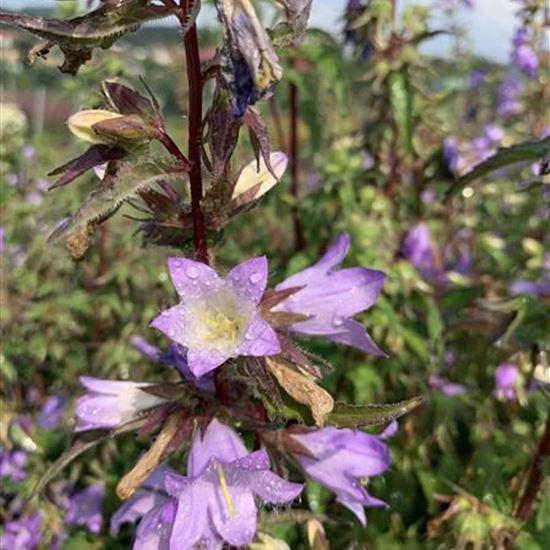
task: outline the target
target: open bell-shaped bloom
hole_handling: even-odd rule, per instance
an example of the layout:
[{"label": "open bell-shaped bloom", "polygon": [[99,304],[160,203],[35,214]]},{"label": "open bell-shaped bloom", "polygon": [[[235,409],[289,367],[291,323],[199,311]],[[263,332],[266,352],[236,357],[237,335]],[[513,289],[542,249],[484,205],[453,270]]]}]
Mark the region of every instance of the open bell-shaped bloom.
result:
[{"label": "open bell-shaped bloom", "polygon": [[375,507],[386,506],[384,502],[371,496],[356,479],[379,475],[388,469],[391,463],[390,449],[378,437],[356,430],[327,427],[319,430],[313,430],[301,433],[292,433],[291,437],[308,453],[292,452],[294,457],[309,477],[337,494],[337,500],[353,512],[363,524],[367,524],[363,506]]},{"label": "open bell-shaped bloom", "polygon": [[165,399],[148,393],[142,389],[154,384],[131,382],[133,381],[115,381],[83,376],[80,380],[82,384],[89,392],[78,399],[75,408],[75,414],[79,421],[78,431],[100,428],[113,428],[135,419],[140,412],[164,403]]},{"label": "open bell-shaped bloom", "polygon": [[302,485],[286,481],[270,471],[269,458],[265,450],[249,453],[240,438],[233,430],[213,419],[203,434],[199,433],[194,438],[188,459],[187,476],[181,476],[165,467],[152,474],[144,484],[116,513],[111,523],[111,533],[116,534],[121,523],[142,517],[137,532],[133,550],[189,550],[197,547],[213,550],[221,549],[224,544],[241,547],[251,543],[256,532],[257,522],[256,497],[273,504],[285,504],[297,497],[303,489]]},{"label": "open bell-shaped bloom", "polygon": [[187,362],[192,373],[198,377],[213,370],[230,358],[241,356],[263,356],[277,354],[280,350],[280,343],[274,330],[258,313],[257,308],[267,284],[267,258],[256,257],[237,265],[223,279],[208,265],[184,258],[169,258],[168,265],[172,282],[182,301],[177,305],[165,310],[152,322],[152,326],[167,335],[171,340],[187,349]]},{"label": "open bell-shaped bloom", "polygon": [[386,276],[383,272],[360,267],[341,269],[335,269],[344,259],[348,252],[351,240],[347,234],[342,234],[330,247],[321,259],[314,265],[288,278],[277,286],[276,291],[297,287],[304,287],[273,308],[278,311],[311,316],[306,320],[294,324],[289,328],[294,332],[309,336],[323,336],[334,342],[355,347],[365,352],[380,356],[385,354],[374,343],[361,324],[351,317],[370,308],[374,303],[379,295]]},{"label": "open bell-shaped bloom", "polygon": [[229,545],[241,547],[250,543],[256,532],[257,522],[256,497],[273,504],[289,503],[301,493],[303,486],[283,479],[271,472],[268,454],[264,449],[249,453],[238,435],[233,430],[213,419],[203,435],[197,434],[193,441],[188,461],[187,478],[168,473],[165,484],[167,492],[178,500],[177,508],[171,540],[171,548],[184,550],[192,548],[201,540],[224,541]]}]

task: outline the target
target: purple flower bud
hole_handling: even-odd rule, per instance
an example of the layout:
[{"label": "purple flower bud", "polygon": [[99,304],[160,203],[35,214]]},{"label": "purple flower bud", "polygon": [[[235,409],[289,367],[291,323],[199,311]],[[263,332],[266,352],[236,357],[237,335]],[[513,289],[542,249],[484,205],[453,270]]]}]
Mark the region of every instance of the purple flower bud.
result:
[{"label": "purple flower bud", "polygon": [[124,424],[136,418],[140,412],[152,408],[165,402],[163,398],[148,393],[142,389],[153,384],[139,383],[128,381],[118,381],[104,380],[91,377],[81,377],[80,380],[82,384],[89,392],[78,399],[75,408],[75,414],[80,423],[77,427],[78,431],[100,428],[113,428]]},{"label": "purple flower bud", "polygon": [[162,353],[159,348],[149,343],[144,337],[137,335],[130,337],[130,342],[143,357],[152,361],[156,362],[160,361]]},{"label": "purple flower bud", "polygon": [[403,246],[403,254],[424,277],[431,278],[435,275],[435,262],[433,244],[431,234],[426,224],[421,222],[411,228],[404,239]]},{"label": "purple flower bud", "polygon": [[383,272],[362,267],[356,267],[344,269],[336,269],[348,253],[350,242],[348,234],[342,234],[329,248],[321,259],[314,265],[290,277],[275,287],[277,291],[297,287],[304,287],[276,306],[273,310],[291,313],[310,315],[311,319],[293,324],[289,330],[308,336],[322,336],[334,342],[354,347],[368,353],[379,356],[386,355],[376,345],[359,322],[351,318],[355,315],[369,309],[375,302],[380,293],[386,276]]},{"label": "purple flower bud", "polygon": [[105,488],[103,484],[94,484],[81,491],[75,493],[69,497],[66,506],[66,512],[65,521],[68,526],[81,526],[86,527],[92,534],[97,534],[101,531],[102,521],[101,509],[105,492]]},{"label": "purple flower bud", "polygon": [[520,379],[517,366],[510,364],[505,364],[496,368],[494,376],[495,378],[495,385],[493,393],[497,398],[504,400],[517,400],[517,391]]}]

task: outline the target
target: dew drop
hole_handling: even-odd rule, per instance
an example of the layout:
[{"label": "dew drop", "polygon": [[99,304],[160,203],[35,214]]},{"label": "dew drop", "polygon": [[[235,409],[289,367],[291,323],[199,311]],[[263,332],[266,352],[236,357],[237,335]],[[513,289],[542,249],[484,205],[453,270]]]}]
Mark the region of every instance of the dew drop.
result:
[{"label": "dew drop", "polygon": [[186,275],[191,279],[195,279],[197,278],[199,274],[199,271],[196,267],[192,266],[191,266],[186,269]]},{"label": "dew drop", "polygon": [[249,277],[249,281],[253,284],[257,284],[262,278],[262,274],[259,272],[253,272]]},{"label": "dew drop", "polygon": [[332,322],[333,326],[337,327],[342,326],[344,322],[344,318],[341,315],[335,314],[332,319]]}]

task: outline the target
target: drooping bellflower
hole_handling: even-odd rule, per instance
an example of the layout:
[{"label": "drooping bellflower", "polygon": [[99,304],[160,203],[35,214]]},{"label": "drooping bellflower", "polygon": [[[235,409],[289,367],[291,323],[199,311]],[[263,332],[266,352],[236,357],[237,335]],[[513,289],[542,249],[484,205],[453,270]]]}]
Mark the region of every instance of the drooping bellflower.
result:
[{"label": "drooping bellflower", "polygon": [[27,475],[25,469],[28,460],[27,453],[21,450],[14,450],[10,451],[2,448],[0,448],[0,478],[9,478],[16,483],[24,480]]},{"label": "drooping bellflower", "polygon": [[527,29],[521,28],[517,30],[512,42],[512,51],[511,55],[512,63],[528,77],[533,78],[537,75],[539,62],[537,54],[530,43]]},{"label": "drooping bellflower", "polygon": [[362,324],[352,318],[356,314],[369,309],[374,303],[379,295],[386,276],[384,272],[360,267],[337,269],[348,253],[350,242],[349,234],[341,234],[319,261],[312,266],[288,278],[275,287],[277,291],[297,287],[303,287],[275,307],[273,311],[281,311],[296,314],[305,314],[311,318],[289,326],[291,331],[306,336],[322,336],[332,341],[357,348],[367,353],[380,356],[384,355],[366,332]]},{"label": "drooping bellflower", "polygon": [[152,326],[163,332],[176,343],[186,348],[189,368],[197,378],[213,370],[229,359],[239,356],[263,356],[277,354],[280,350],[279,340],[274,330],[258,313],[258,306],[267,284],[267,261],[265,257],[257,257],[246,261],[233,268],[223,279],[211,268],[202,263],[183,258],[170,258],[168,263],[171,279],[181,299],[179,304],[164,311],[152,322]]},{"label": "drooping bellflower", "polygon": [[[240,438],[233,430],[213,419],[203,434],[198,433],[193,440],[187,464],[187,477],[166,471],[162,485],[167,494],[161,492],[160,480],[150,480],[148,490],[139,494],[117,519],[114,525],[116,530],[121,521],[133,520],[142,515],[136,538],[135,550],[150,550],[164,548],[171,550],[190,550],[198,545],[202,548],[221,549],[224,543],[240,547],[245,546],[253,540],[257,525],[256,497],[273,504],[285,504],[297,497],[304,487],[300,484],[291,483],[270,472],[269,458],[265,449],[249,453]],[[150,495],[154,488],[158,496],[154,501]],[[143,515],[143,509],[149,505],[153,506]]]},{"label": "drooping bellflower", "polygon": [[362,524],[366,524],[364,506],[375,507],[386,506],[384,502],[371,496],[357,479],[379,475],[388,469],[391,463],[390,449],[378,437],[356,430],[327,427],[319,430],[313,430],[300,433],[292,433],[291,437],[307,452],[303,453],[296,451],[292,454],[309,477],[337,494],[337,500],[356,515]]}]

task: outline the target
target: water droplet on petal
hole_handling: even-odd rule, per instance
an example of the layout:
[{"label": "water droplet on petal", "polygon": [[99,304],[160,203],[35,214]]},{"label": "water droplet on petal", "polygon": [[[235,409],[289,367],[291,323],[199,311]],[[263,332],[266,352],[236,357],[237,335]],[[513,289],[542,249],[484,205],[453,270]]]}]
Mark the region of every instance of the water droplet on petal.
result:
[{"label": "water droplet on petal", "polygon": [[341,315],[337,314],[335,314],[332,319],[332,322],[333,326],[338,327],[344,324],[344,319]]},{"label": "water droplet on petal", "polygon": [[197,278],[199,274],[199,271],[196,267],[192,266],[191,266],[186,269],[186,276],[192,279],[196,279]]},{"label": "water droplet on petal", "polygon": [[250,274],[249,279],[252,284],[257,284],[262,278],[262,274],[259,272],[252,272],[254,273]]}]

